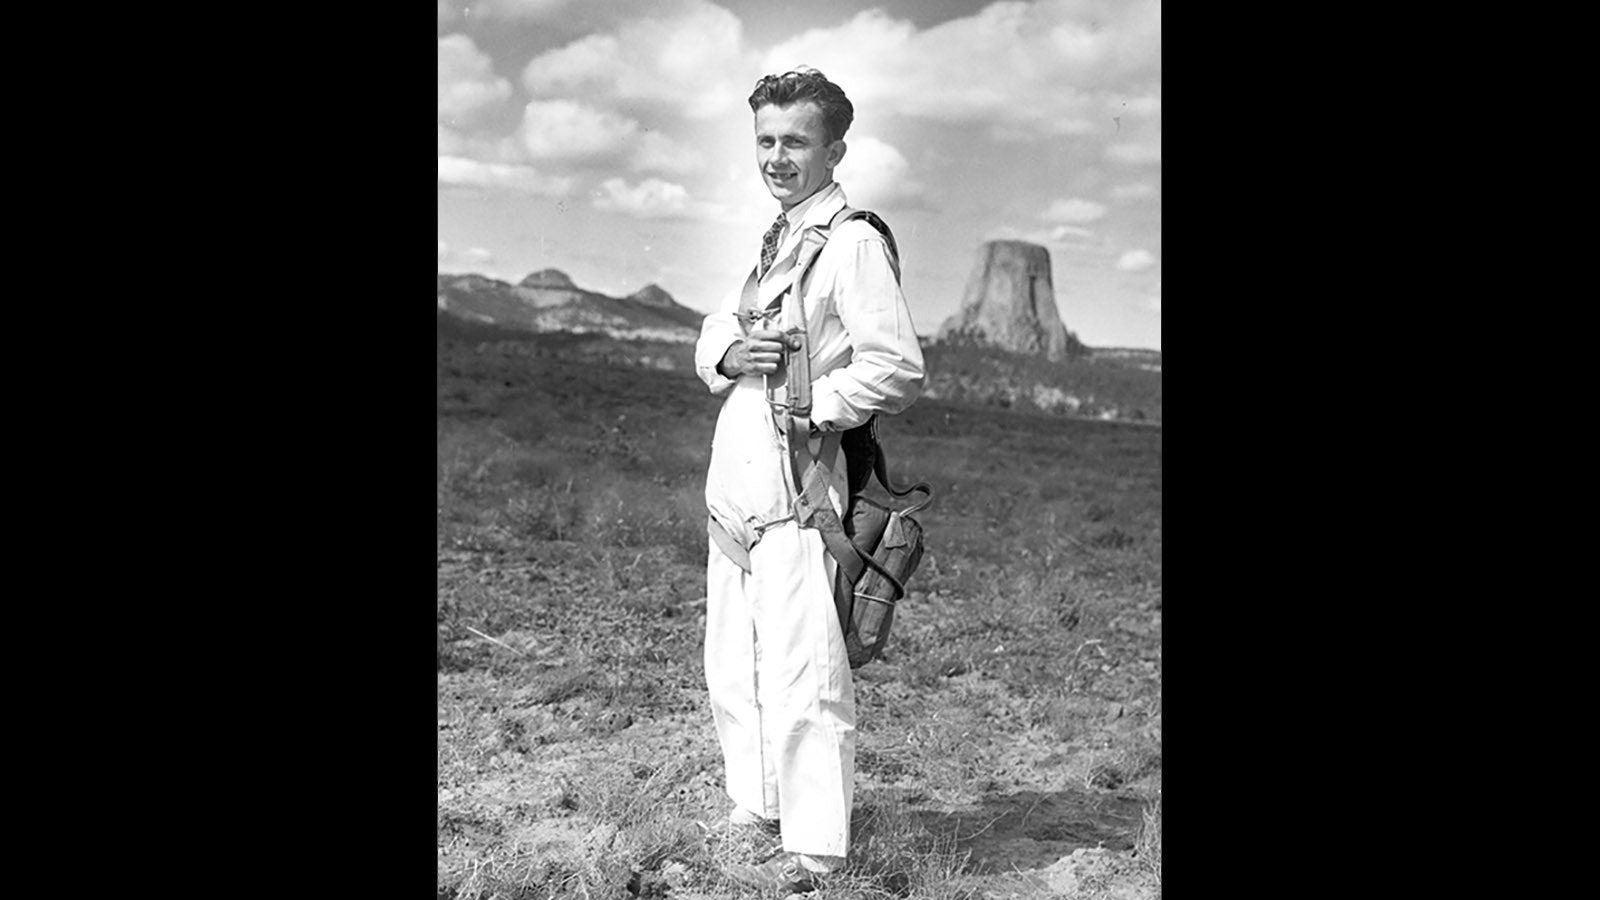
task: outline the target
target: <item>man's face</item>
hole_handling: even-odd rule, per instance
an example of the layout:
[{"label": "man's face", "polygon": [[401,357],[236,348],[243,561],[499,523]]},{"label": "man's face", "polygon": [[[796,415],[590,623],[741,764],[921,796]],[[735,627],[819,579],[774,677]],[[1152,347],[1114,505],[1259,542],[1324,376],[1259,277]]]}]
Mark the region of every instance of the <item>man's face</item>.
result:
[{"label": "man's face", "polygon": [[758,166],[769,190],[786,211],[803,201],[832,181],[832,170],[842,158],[846,147],[842,140],[829,141],[820,109],[813,101],[803,101],[786,106],[764,105],[755,112],[755,130]]}]

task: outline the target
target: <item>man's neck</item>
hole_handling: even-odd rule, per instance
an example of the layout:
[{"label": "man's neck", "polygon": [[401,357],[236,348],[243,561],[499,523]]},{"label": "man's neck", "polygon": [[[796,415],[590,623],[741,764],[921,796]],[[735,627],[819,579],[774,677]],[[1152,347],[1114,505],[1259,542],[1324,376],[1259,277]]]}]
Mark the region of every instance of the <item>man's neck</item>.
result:
[{"label": "man's neck", "polygon": [[826,194],[838,183],[830,180],[803,199],[794,203],[782,205],[782,211],[789,220],[793,221],[804,214],[817,199]]}]

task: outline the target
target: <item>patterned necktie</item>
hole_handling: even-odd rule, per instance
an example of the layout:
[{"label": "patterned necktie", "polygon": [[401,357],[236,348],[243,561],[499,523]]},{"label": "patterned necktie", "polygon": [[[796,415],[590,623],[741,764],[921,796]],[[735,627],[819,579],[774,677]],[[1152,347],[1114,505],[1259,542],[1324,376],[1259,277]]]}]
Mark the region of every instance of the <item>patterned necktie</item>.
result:
[{"label": "patterned necktie", "polygon": [[780,234],[786,223],[786,219],[783,213],[780,213],[763,237],[759,272],[758,279],[764,276],[775,260]]}]

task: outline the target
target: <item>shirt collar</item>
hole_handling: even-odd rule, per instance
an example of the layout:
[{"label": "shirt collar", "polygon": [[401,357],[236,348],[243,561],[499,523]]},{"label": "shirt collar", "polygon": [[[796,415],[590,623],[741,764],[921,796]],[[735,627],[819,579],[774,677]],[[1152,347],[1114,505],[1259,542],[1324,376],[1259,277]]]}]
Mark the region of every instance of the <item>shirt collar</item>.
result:
[{"label": "shirt collar", "polygon": [[787,234],[794,234],[808,226],[826,224],[838,210],[847,204],[842,188],[838,182],[832,182],[784,213],[787,224]]}]

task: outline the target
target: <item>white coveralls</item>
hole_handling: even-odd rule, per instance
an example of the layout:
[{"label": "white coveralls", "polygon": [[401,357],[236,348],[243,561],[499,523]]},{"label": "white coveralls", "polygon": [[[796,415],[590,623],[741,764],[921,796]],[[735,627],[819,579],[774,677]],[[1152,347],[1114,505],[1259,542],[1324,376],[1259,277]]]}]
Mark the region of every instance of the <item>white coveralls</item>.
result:
[{"label": "white coveralls", "polygon": [[[855,709],[852,678],[832,593],[835,565],[815,528],[799,528],[792,520],[761,529],[754,527],[790,516],[792,498],[783,473],[790,463],[786,436],[768,404],[764,376],[746,375],[733,382],[715,370],[727,349],[746,334],[737,317],[738,291],[704,321],[696,349],[696,370],[714,394],[726,396],[714,432],[706,495],[710,516],[750,548],[748,574],[712,542],[709,557],[705,668],[714,718],[725,761],[727,793],[739,809],[781,821],[784,850],[804,855],[843,858],[847,851],[854,776]],[[863,424],[873,413],[896,414],[910,405],[921,389],[925,362],[882,235],[868,222],[854,219],[838,227],[813,263],[803,292],[813,380],[813,423],[826,434]],[[789,210],[776,261],[759,284],[759,307],[764,308],[790,283],[802,232],[810,225],[826,225],[847,202],[836,182]],[[839,512],[845,483],[843,454],[834,453],[829,497]],[[834,434],[824,456],[838,445]]]}]

